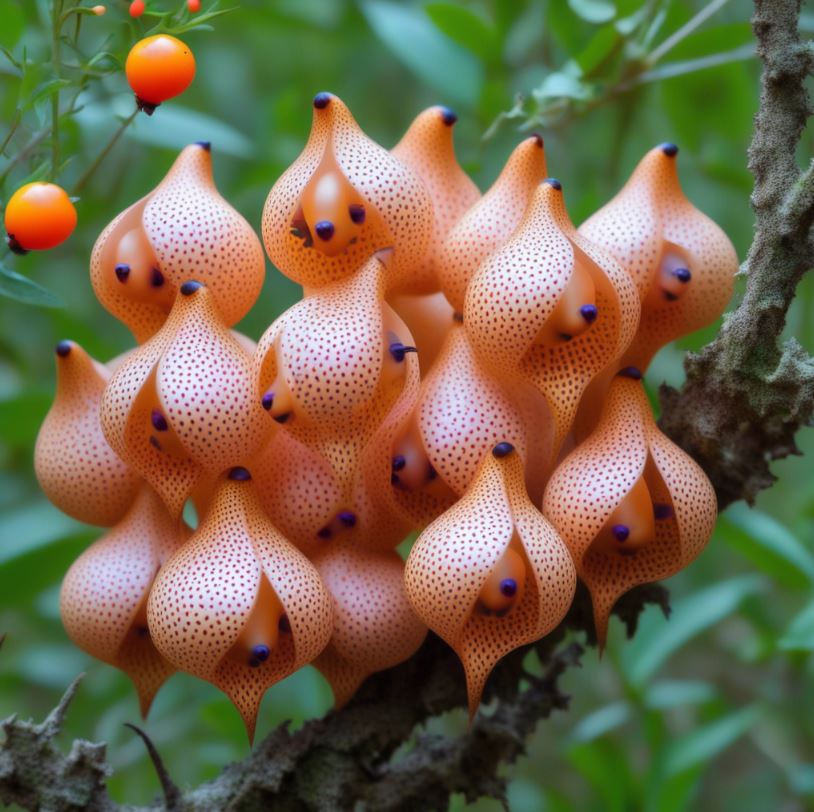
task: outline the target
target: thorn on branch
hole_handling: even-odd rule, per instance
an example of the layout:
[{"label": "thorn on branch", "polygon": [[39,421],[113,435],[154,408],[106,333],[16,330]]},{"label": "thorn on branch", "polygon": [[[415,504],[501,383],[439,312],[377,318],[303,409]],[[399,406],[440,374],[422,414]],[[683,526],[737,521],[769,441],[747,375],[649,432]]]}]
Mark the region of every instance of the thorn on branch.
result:
[{"label": "thorn on branch", "polygon": [[131,723],[127,722],[123,725],[135,732],[142,740],[153,764],[161,785],[165,800],[165,808],[171,812],[179,812],[183,807],[183,797],[181,792],[170,776],[157,749],[145,731]]}]

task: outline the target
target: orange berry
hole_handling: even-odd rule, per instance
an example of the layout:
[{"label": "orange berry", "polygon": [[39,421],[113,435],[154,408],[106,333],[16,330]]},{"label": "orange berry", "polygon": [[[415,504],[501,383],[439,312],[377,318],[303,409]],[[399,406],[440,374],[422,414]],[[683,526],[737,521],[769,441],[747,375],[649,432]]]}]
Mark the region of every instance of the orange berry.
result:
[{"label": "orange berry", "polygon": [[106,7],[100,4],[93,7],[92,8],[93,13],[97,16],[103,16],[106,12]]},{"label": "orange berry", "polygon": [[33,182],[23,186],[15,192],[9,200],[5,212],[5,225],[9,247],[16,253],[24,253],[30,250],[45,250],[55,247],[67,239],[75,228],[77,221],[76,211],[66,192],[58,185],[42,182]]},{"label": "orange berry", "polygon": [[187,4],[188,10],[192,13],[196,13],[200,11],[201,4],[199,0],[187,0]]},{"label": "orange berry", "polygon": [[129,12],[131,17],[135,18],[139,17],[144,13],[145,9],[145,4],[144,0],[134,0],[130,5]]},{"label": "orange berry", "polygon": [[150,116],[159,104],[184,92],[193,80],[195,73],[195,59],[189,47],[179,40],[166,34],[161,34],[143,39],[135,44],[128,55],[125,68],[128,81],[135,94],[139,107]]}]

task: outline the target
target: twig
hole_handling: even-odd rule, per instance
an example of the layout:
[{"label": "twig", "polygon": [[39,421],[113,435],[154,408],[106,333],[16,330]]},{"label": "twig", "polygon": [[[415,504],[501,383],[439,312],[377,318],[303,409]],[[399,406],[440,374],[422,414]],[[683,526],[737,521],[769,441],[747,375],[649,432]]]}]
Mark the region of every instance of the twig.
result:
[{"label": "twig", "polygon": [[172,779],[169,774],[157,749],[150,738],[142,729],[131,723],[127,722],[124,726],[134,731],[142,740],[153,764],[161,785],[168,811],[173,812],[182,808],[182,793]]},{"label": "twig", "polygon": [[114,133],[106,145],[76,183],[73,190],[73,195],[78,195],[89,181],[107,156],[139,113],[139,109],[137,106],[132,113],[126,118],[121,121],[120,125]]}]

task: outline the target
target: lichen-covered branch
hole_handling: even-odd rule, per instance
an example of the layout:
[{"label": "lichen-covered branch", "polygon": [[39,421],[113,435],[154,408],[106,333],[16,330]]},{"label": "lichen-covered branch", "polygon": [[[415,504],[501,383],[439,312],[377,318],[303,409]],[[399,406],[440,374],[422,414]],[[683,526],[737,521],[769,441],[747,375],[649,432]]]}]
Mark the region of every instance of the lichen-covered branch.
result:
[{"label": "lichen-covered branch", "polygon": [[685,363],[687,383],[679,390],[662,387],[662,428],[703,466],[715,485],[721,507],[742,498],[750,502],[774,481],[769,462],[796,453],[795,433],[810,422],[814,413],[814,361],[794,338],[779,344],[786,317],[800,279],[814,264],[814,245],[810,228],[814,219],[814,163],[802,172],[794,154],[812,108],[805,84],[814,67],[814,53],[810,43],[801,41],[798,30],[800,0],[756,0],[753,27],[763,71],[760,104],[749,154],[749,167],[755,178],[752,203],[756,218],[754,239],[742,272],[746,277],[746,291],[738,307],[726,316],[719,336],[699,353],[688,356]]},{"label": "lichen-covered branch", "polygon": [[[460,664],[451,650],[433,635],[412,659],[398,667],[371,677],[346,708],[311,722],[292,735],[284,725],[275,731],[244,761],[230,765],[213,781],[181,794],[163,769],[160,777],[165,796],[150,809],[219,810],[339,810],[356,808],[399,810],[444,810],[451,793],[504,798],[505,785],[498,768],[516,761],[537,722],[568,703],[558,684],[564,670],[578,664],[583,647],[573,639],[576,631],[592,644],[592,623],[586,594],[581,590],[568,616],[557,630],[534,646],[544,669],[542,676],[529,675],[522,666],[528,648],[515,651],[500,662],[487,686],[485,701],[494,705],[478,715],[468,733],[452,739],[419,732],[423,721],[467,704]],[[741,498],[750,501],[773,481],[769,462],[796,452],[794,436],[814,414],[814,362],[795,340],[778,344],[799,280],[814,263],[814,165],[801,172],[794,154],[811,109],[804,83],[814,67],[814,53],[798,34],[799,0],[755,0],[754,31],[764,68],[760,105],[748,162],[756,180],[752,201],[756,217],[754,241],[745,264],[746,292],[739,306],[725,320],[721,332],[711,344],[686,360],[687,380],[681,390],[662,388],[662,427],[702,465],[714,483],[721,507]],[[105,745],[76,741],[66,756],[53,743],[75,684],[57,709],[40,725],[11,718],[0,723],[5,739],[0,746],[0,801],[35,810],[119,810],[106,793]],[[645,603],[659,603],[666,612],[666,592],[657,585],[635,589],[619,601],[615,609],[631,635]],[[407,741],[413,744],[408,753],[393,757]]]}]

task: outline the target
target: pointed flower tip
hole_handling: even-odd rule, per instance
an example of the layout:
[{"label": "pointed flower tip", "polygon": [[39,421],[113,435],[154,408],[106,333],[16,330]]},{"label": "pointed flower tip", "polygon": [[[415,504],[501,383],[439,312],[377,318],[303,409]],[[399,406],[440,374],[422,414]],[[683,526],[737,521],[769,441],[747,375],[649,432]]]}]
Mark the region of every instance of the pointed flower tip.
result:
[{"label": "pointed flower tip", "polygon": [[55,351],[57,355],[62,358],[66,357],[70,354],[73,344],[70,340],[61,340],[56,346]]},{"label": "pointed flower tip", "polygon": [[314,108],[321,110],[326,108],[330,102],[333,97],[332,93],[326,92],[319,92],[314,96],[313,103]]},{"label": "pointed flower tip", "polygon": [[237,466],[231,469],[228,474],[228,479],[240,482],[250,481],[252,478],[250,472],[246,468]]},{"label": "pointed flower tip", "polygon": [[678,153],[679,149],[677,145],[669,142],[666,142],[660,145],[661,150],[667,157],[675,157]]},{"label": "pointed flower tip", "polygon": [[550,186],[557,191],[562,191],[562,184],[558,179],[554,178],[547,178],[542,182]]},{"label": "pointed flower tip", "polygon": [[534,133],[531,137],[535,142],[538,148],[543,148],[544,144],[544,140],[542,136],[538,133]]},{"label": "pointed flower tip", "polygon": [[211,141],[200,141],[193,142],[207,152],[211,152]]}]

